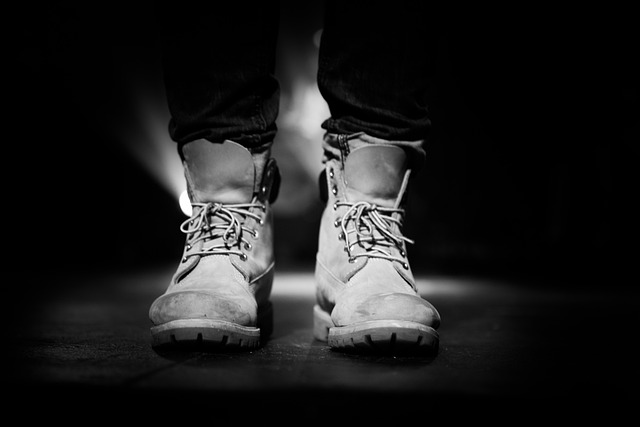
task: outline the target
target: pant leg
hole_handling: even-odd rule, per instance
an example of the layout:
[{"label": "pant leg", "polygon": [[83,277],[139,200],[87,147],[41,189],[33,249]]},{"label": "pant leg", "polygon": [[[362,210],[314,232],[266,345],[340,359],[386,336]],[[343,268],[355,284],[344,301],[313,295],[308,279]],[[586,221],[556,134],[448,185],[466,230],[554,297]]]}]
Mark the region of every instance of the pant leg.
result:
[{"label": "pant leg", "polygon": [[430,47],[432,36],[429,20],[429,2],[407,1],[382,2],[378,1],[362,2],[328,0],[319,56],[318,86],[329,107],[331,116],[321,125],[332,137],[325,139],[325,149],[329,143],[335,149],[336,134],[345,134],[353,136],[363,132],[365,138],[354,138],[362,143],[375,143],[384,142],[404,146],[416,165],[421,165],[424,158],[423,144],[430,126],[427,101],[432,62]]},{"label": "pant leg", "polygon": [[249,148],[264,148],[272,143],[276,130],[275,121],[278,113],[279,85],[274,75],[275,57],[279,12],[278,2],[269,0],[254,2],[236,0],[231,2],[158,2],[156,11],[159,17],[163,70],[168,104],[171,115],[169,129],[170,137],[181,146],[188,142],[203,138],[215,142],[231,139]]}]

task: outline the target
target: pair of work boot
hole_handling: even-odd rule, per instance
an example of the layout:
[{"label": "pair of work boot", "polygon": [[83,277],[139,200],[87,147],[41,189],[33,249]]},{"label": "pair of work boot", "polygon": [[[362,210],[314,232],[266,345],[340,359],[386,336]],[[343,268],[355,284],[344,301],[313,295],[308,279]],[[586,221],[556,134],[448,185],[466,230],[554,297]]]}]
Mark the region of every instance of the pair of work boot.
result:
[{"label": "pair of work boot", "polygon": [[[154,301],[149,312],[153,345],[200,346],[230,349],[252,349],[261,345],[273,330],[273,315],[270,297],[274,276],[273,222],[271,205],[277,197],[279,175],[276,163],[268,152],[257,154],[232,141],[220,143],[198,140],[184,145],[182,154],[189,195],[192,205],[192,215],[180,227],[187,236],[182,259],[165,293]],[[411,241],[402,235],[403,200],[410,175],[405,150],[396,146],[364,145],[327,159],[321,177],[321,194],[326,203],[320,224],[316,270],[316,304],[313,310],[315,338],[338,350],[433,352],[438,349],[440,316],[435,308],[419,295],[407,258],[406,243]]]}]

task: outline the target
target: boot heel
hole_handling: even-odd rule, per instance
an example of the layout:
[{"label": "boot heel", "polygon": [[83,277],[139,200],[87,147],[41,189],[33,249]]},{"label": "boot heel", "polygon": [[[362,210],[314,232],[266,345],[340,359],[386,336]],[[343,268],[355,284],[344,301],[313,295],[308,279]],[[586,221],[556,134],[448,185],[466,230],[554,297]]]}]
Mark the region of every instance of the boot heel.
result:
[{"label": "boot heel", "polygon": [[334,327],[330,314],[323,310],[316,304],[314,307],[314,326],[313,330],[314,334],[314,338],[321,341],[328,341],[329,329]]}]

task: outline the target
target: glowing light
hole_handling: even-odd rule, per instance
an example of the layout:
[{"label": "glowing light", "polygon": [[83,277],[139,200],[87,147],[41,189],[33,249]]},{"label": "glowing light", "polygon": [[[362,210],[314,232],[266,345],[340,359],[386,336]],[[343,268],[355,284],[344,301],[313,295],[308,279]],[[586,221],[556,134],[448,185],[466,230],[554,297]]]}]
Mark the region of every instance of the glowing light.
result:
[{"label": "glowing light", "polygon": [[315,47],[318,48],[320,47],[322,33],[322,29],[318,29],[314,34],[312,39]]},{"label": "glowing light", "polygon": [[[320,126],[322,122],[330,113],[327,105],[319,91],[315,82],[300,78],[293,81],[292,86],[292,92],[283,107],[279,124],[284,127],[299,134],[306,139],[311,140],[316,144],[320,144],[322,139],[323,131]],[[319,157],[314,157],[314,163],[318,162]]]},{"label": "glowing light", "polygon": [[[282,180],[280,194],[274,209],[278,215],[298,215],[317,202],[317,178],[324,167],[322,163],[322,140],[324,132],[320,125],[330,114],[328,106],[321,95],[316,83],[318,46],[322,31],[315,32],[307,50],[301,51],[294,50],[295,55],[283,55],[278,68],[283,82],[282,87],[280,111],[277,121],[279,132],[278,140],[274,145],[272,155],[277,158],[283,177],[293,177]],[[148,65],[142,68],[137,65],[123,71],[123,77],[131,91],[126,120],[116,120],[106,116],[109,126],[122,145],[159,184],[178,201],[177,205],[185,215],[191,215],[191,205],[185,191],[186,187],[183,166],[176,142],[170,139],[168,124],[171,117],[165,94],[159,56],[148,57]]]},{"label": "glowing light", "polygon": [[109,120],[109,126],[123,146],[158,183],[169,193],[178,199],[186,187],[182,162],[179,156],[176,143],[170,139],[167,127],[170,118],[170,114],[166,100],[160,65],[156,63],[157,57],[149,58],[149,68],[139,69],[132,67],[122,75],[130,88],[131,94],[128,107],[132,110],[128,113],[132,120]]},{"label": "glowing light", "polygon": [[179,199],[179,205],[182,211],[186,216],[190,217],[192,214],[192,208],[190,200],[186,190],[180,194]]},{"label": "glowing light", "polygon": [[[427,300],[432,297],[466,297],[478,295],[491,295],[494,289],[500,289],[507,295],[511,295],[515,298],[520,289],[516,290],[509,284],[494,280],[483,281],[471,278],[451,278],[446,276],[426,275],[419,275],[415,277],[417,290]],[[312,274],[284,272],[280,272],[274,280],[272,295],[279,297],[291,297],[306,298],[311,302],[315,297],[315,282]]]}]

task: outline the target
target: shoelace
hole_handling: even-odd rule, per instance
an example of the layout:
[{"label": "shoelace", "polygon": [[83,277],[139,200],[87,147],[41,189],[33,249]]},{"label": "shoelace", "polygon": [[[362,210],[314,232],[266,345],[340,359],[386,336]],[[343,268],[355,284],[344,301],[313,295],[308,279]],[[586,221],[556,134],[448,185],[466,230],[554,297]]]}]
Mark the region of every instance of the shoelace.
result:
[{"label": "shoelace", "polygon": [[[250,211],[256,207],[266,212],[266,206],[257,203],[237,204],[205,203],[192,203],[194,214],[180,225],[180,230],[187,235],[187,250],[190,250],[193,245],[199,241],[214,242],[219,240],[218,244],[202,246],[201,250],[189,253],[182,261],[186,261],[187,257],[195,255],[217,255],[222,254],[229,255],[234,254],[239,256],[242,261],[246,260],[247,256],[242,249],[248,250],[252,248],[251,244],[245,237],[245,233],[251,234],[254,238],[258,238],[258,231],[249,228],[244,225],[247,218],[253,218],[262,226],[263,220],[260,215]],[[217,218],[221,221],[214,222],[213,218]]]},{"label": "shoelace", "polygon": [[[379,258],[401,263],[405,269],[410,268],[404,259],[392,255],[388,248],[395,247],[399,250],[402,257],[404,257],[403,242],[414,244],[414,241],[392,230],[393,225],[400,227],[403,221],[393,216],[398,213],[401,219],[404,214],[404,209],[387,208],[378,206],[364,201],[353,203],[337,201],[334,206],[334,210],[343,205],[349,207],[341,219],[337,219],[334,225],[341,227],[342,231],[339,237],[345,240],[345,249],[349,256],[349,262],[354,262],[357,257]],[[365,252],[353,254],[352,250],[357,244],[365,248]],[[348,228],[348,223],[353,223],[353,228]]]}]

